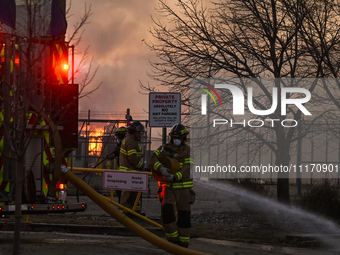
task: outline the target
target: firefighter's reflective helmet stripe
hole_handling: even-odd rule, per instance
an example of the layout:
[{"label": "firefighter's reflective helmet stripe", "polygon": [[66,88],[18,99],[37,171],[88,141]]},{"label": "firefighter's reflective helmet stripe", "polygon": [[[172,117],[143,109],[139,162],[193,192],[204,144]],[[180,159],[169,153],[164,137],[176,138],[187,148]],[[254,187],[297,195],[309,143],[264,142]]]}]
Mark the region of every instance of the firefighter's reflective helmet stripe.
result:
[{"label": "firefighter's reflective helmet stripe", "polygon": [[173,137],[178,138],[185,137],[189,134],[188,133],[186,129],[185,126],[180,123],[178,123],[174,125],[173,126],[169,134],[171,138],[172,137],[173,139]]},{"label": "firefighter's reflective helmet stripe", "polygon": [[177,238],[178,236],[178,231],[176,231],[172,233],[165,233],[165,235],[167,239],[172,238]]},{"label": "firefighter's reflective helmet stripe", "polygon": [[178,236],[180,237],[178,237],[180,242],[182,242],[189,243],[190,241],[190,237]]},{"label": "firefighter's reflective helmet stripe", "polygon": [[127,134],[127,129],[124,127],[120,127],[116,129],[114,133],[117,134]]}]

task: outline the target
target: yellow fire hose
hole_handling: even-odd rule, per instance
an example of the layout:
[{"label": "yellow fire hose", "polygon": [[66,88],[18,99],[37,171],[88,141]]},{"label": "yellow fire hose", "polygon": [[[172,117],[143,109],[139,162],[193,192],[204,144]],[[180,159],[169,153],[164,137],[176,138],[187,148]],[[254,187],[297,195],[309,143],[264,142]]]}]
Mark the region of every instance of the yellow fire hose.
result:
[{"label": "yellow fire hose", "polygon": [[[159,224],[151,220],[136,212],[128,208],[121,205],[110,199],[103,196],[102,196],[104,199],[113,204],[116,206],[117,206],[122,209],[125,210],[130,213],[133,214],[138,217],[158,227],[162,229],[164,229],[162,228],[164,227]],[[136,200],[137,202],[138,204],[138,200]]]},{"label": "yellow fire hose", "polygon": [[[105,171],[119,171],[117,170],[108,169],[88,168],[74,167],[73,166],[72,171],[79,171],[90,172],[103,173]],[[153,174],[150,172],[142,172],[142,173],[146,173],[151,176]],[[141,172],[140,170],[139,173],[141,173]]]},{"label": "yellow fire hose", "polygon": [[203,253],[198,251],[188,249],[171,243],[161,238],[150,232],[133,221],[128,217],[119,211],[106,200],[103,196],[99,194],[88,185],[71,172],[66,166],[62,166],[62,173],[66,179],[85,194],[105,211],[126,227],[138,235],[145,240],[154,245],[162,249],[174,254],[183,255],[208,255],[207,253]]},{"label": "yellow fire hose", "polygon": [[[140,193],[139,191],[136,199],[132,210],[121,205],[122,204],[117,203],[111,199],[109,199],[103,196],[106,200],[118,207],[150,223],[162,229],[163,229],[163,226],[147,218],[136,212],[135,211],[136,208],[138,204],[139,199],[141,195],[141,191]],[[97,172],[102,173],[105,171],[109,171],[106,169],[99,169],[85,168],[81,168],[75,167],[71,170],[76,171]],[[147,175],[151,175],[153,174],[149,172],[145,172],[149,174]]]}]

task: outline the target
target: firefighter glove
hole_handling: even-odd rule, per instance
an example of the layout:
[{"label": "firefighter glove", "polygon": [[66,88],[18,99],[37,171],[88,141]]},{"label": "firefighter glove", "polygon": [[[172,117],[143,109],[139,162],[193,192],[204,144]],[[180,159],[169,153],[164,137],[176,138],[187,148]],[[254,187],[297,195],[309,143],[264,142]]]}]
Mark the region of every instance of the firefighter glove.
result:
[{"label": "firefighter glove", "polygon": [[168,182],[172,182],[174,179],[174,175],[169,173],[165,174],[167,175],[162,175],[164,176],[163,181]]},{"label": "firefighter glove", "polygon": [[159,173],[160,171],[163,175],[164,176],[168,175],[169,173],[170,175],[170,170],[167,168],[163,166],[162,165],[159,169]]}]

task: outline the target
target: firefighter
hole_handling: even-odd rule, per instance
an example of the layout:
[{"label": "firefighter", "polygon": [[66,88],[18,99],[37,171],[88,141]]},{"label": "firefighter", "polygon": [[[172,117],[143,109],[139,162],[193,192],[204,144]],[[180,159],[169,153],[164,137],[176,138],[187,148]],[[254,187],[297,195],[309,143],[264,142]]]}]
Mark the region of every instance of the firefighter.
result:
[{"label": "firefighter", "polygon": [[[142,155],[141,152],[141,147],[138,146],[138,141],[141,141],[141,136],[144,131],[144,126],[138,121],[131,121],[126,128],[128,133],[124,139],[123,139],[120,151],[119,162],[120,163],[119,170],[128,171],[139,171],[143,169],[143,165],[140,159]],[[138,192],[128,191],[122,191],[121,196],[121,204],[127,208],[132,209],[136,199]],[[136,211],[139,211],[139,206],[138,206]]]},{"label": "firefighter", "polygon": [[[191,205],[195,199],[195,194],[192,189],[193,185],[193,180],[190,176],[190,164],[194,163],[190,157],[190,146],[185,143],[186,142],[188,133],[184,125],[178,123],[173,126],[169,135],[171,139],[169,143],[161,146],[155,151],[151,155],[148,162],[149,166],[154,170],[162,173],[163,179],[159,182],[158,197],[161,204],[161,214],[165,235],[168,241],[187,248],[190,241],[191,215]],[[173,152],[171,156],[179,161],[180,169],[177,173],[172,174],[170,169],[167,168],[159,161],[162,151],[166,149]],[[177,211],[177,220],[175,213],[175,207]]]},{"label": "firefighter", "polygon": [[[112,153],[106,157],[110,160],[112,160],[115,158],[117,158],[116,164],[119,169],[119,157],[121,145],[123,140],[127,134],[127,130],[123,125],[115,130],[114,134],[116,138],[117,145]],[[118,202],[120,203],[121,197],[121,190],[117,190],[115,191],[116,193],[118,198]]]},{"label": "firefighter", "polygon": [[123,140],[127,134],[128,132],[126,128],[122,126],[122,127],[117,128],[114,133],[115,137],[116,137],[116,141],[117,145],[112,153],[106,157],[110,160],[112,160],[117,157],[117,165],[119,168],[119,160],[120,148]]}]

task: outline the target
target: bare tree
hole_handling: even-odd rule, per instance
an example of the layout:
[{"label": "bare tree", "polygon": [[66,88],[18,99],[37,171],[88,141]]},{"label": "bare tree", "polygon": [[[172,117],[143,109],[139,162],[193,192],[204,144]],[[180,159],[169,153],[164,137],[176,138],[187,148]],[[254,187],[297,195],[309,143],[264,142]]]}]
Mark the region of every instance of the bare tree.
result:
[{"label": "bare tree", "polygon": [[[93,71],[92,61],[94,59],[89,57],[89,45],[84,52],[77,52],[75,53],[81,56],[80,60],[78,64],[75,68],[74,73],[75,76],[79,75],[81,71],[84,71],[84,66],[88,64],[88,68],[85,72],[83,80],[80,83],[79,94],[79,98],[86,97],[96,91],[100,87],[102,83],[100,83],[95,87],[93,89],[87,90],[89,85],[92,84],[94,78],[100,66],[97,66]],[[73,45],[73,47],[77,47],[82,41],[82,36],[84,32],[84,28],[88,22],[89,19],[92,15],[92,5],[87,6],[85,2],[84,12],[83,16],[79,18],[81,19],[73,26],[73,30],[68,37],[68,43]],[[71,8],[71,1],[68,10],[65,12],[69,13]]]},{"label": "bare tree", "polygon": [[[327,78],[332,82],[323,82],[323,91],[319,93],[320,99],[329,101],[333,103],[335,111],[330,112],[325,120],[325,122],[329,125],[329,129],[337,136],[339,136],[338,128],[334,128],[334,121],[337,127],[339,123],[337,113],[340,108],[340,95],[339,91],[340,87],[339,75],[340,71],[340,60],[339,56],[340,46],[340,23],[339,19],[340,11],[340,3],[337,1],[330,0],[326,1],[313,1],[313,7],[306,17],[306,21],[299,34],[304,43],[304,49],[310,57],[311,61],[315,62],[320,68],[320,77]],[[308,8],[304,4],[302,8]]]},{"label": "bare tree", "polygon": [[[164,1],[160,0],[159,4],[158,13],[163,16],[162,20],[153,20],[154,27],[150,32],[156,40],[147,44],[159,59],[152,62],[153,71],[148,75],[160,85],[166,87],[171,91],[178,91],[182,93],[183,104],[189,106],[190,79],[203,77],[224,78],[249,78],[255,80],[256,86],[255,91],[261,91],[260,95],[252,99],[254,107],[261,110],[269,109],[273,102],[271,86],[265,85],[260,79],[267,78],[319,78],[323,76],[322,62],[315,59],[306,48],[308,37],[314,35],[309,27],[310,18],[317,19],[325,14],[325,8],[319,8],[323,5],[315,1],[263,0],[222,0],[211,3],[212,8],[206,8],[200,0],[177,1],[177,7],[172,6]],[[244,142],[248,134],[252,143],[254,153],[264,146],[273,152],[275,156],[275,164],[287,166],[291,158],[292,143],[308,132],[308,126],[303,126],[307,129],[298,137],[296,128],[285,128],[278,122],[261,134],[247,127],[235,128],[234,136],[241,137]],[[287,173],[281,173],[277,181],[277,197],[279,201],[289,203],[289,181]],[[318,86],[316,80],[305,84],[286,84],[278,79],[275,86],[279,91],[281,87],[301,86],[312,93]],[[287,117],[301,123],[304,115],[295,107],[287,107]],[[284,120],[286,116],[281,115],[281,106],[280,100],[276,111],[267,117],[273,119]],[[318,27],[323,32],[327,30],[328,25],[319,20]],[[329,44],[331,56],[337,51],[337,45]],[[246,94],[246,83],[239,88]],[[154,90],[155,88],[141,85],[143,89]],[[258,116],[260,120],[267,116]],[[297,97],[291,92],[290,97]],[[315,108],[320,101],[314,103]],[[241,142],[239,138],[237,143]]]},{"label": "bare tree", "polygon": [[[4,141],[1,153],[4,158],[4,179],[15,184],[14,196],[16,208],[15,213],[15,225],[13,254],[19,254],[20,242],[20,230],[22,215],[21,211],[23,182],[26,181],[36,157],[44,151],[38,152],[29,166],[25,160],[27,151],[36,134],[42,135],[47,126],[49,126],[51,142],[55,147],[54,166],[52,170],[53,176],[48,192],[48,196],[54,197],[56,192],[55,185],[60,178],[60,169],[66,149],[62,147],[61,137],[58,127],[62,123],[65,112],[68,107],[78,101],[78,98],[93,93],[100,85],[91,90],[85,91],[94,78],[99,67],[92,71],[91,61],[88,56],[88,49],[83,54],[79,64],[73,72],[77,75],[84,67],[86,63],[90,62],[88,70],[86,70],[84,78],[80,85],[79,94],[61,106],[61,89],[63,84],[67,85],[73,82],[68,80],[74,77],[68,77],[68,72],[61,67],[63,57],[68,55],[70,41],[66,43],[63,34],[58,39],[50,35],[50,16],[51,8],[50,4],[42,4],[38,1],[25,1],[17,8],[22,14],[17,20],[17,30],[10,29],[4,26],[0,35],[2,42],[4,63],[0,65],[1,94],[3,114],[1,123],[3,131]],[[70,36],[70,40],[75,40],[77,45],[82,41],[79,32],[86,24],[92,13],[90,8],[85,7],[85,11],[80,22],[75,25],[74,30]]]}]

